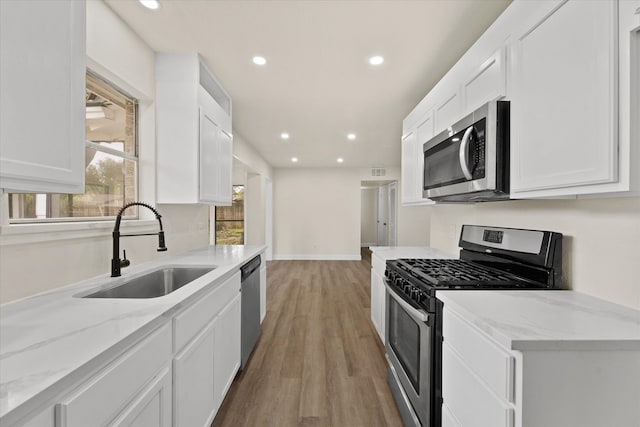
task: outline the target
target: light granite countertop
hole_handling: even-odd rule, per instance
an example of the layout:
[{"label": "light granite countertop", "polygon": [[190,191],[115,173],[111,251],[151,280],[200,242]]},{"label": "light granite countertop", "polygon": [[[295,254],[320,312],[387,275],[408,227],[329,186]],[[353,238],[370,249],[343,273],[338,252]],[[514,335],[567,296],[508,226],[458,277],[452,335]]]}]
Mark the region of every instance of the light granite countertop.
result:
[{"label": "light granite countertop", "polygon": [[436,291],[436,297],[444,303],[445,311],[449,308],[462,316],[506,348],[517,350],[640,350],[640,311],[615,304],[581,293],[567,290],[559,291],[488,291],[480,290],[458,291]]},{"label": "light granite countertop", "polygon": [[[110,278],[108,274],[80,282],[45,293],[0,306],[0,423],[11,424],[11,420],[23,416],[25,411],[47,400],[95,369],[169,319],[174,312],[198,298],[201,292],[219,284],[239,270],[240,266],[265,250],[267,246],[209,246],[159,260],[136,265],[123,269],[121,278]],[[101,288],[106,288],[155,268],[171,265],[216,266],[214,270],[166,296],[148,299],[88,299],[78,298]]]}]

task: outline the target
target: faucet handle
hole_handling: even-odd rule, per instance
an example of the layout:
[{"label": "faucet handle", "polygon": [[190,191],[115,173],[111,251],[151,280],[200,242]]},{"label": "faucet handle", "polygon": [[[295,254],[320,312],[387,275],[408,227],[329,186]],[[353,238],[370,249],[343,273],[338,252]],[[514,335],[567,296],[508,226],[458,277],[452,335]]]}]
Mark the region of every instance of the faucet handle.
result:
[{"label": "faucet handle", "polygon": [[126,254],[126,250],[123,250],[123,258],[120,262],[120,266],[122,267],[126,267],[130,265],[130,260],[127,259]]}]

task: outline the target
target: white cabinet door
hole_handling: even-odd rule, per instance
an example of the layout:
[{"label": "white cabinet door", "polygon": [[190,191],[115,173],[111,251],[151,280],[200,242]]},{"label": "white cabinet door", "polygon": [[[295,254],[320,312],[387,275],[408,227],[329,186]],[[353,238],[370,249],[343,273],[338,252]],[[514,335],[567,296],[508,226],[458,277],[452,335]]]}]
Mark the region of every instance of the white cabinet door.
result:
[{"label": "white cabinet door", "polygon": [[495,51],[492,55],[475,69],[462,83],[463,114],[469,114],[487,102],[502,97],[506,96],[506,47],[501,47]]},{"label": "white cabinet door", "polygon": [[371,319],[382,342],[385,343],[385,289],[383,280],[372,268],[371,273]]},{"label": "white cabinet door", "polygon": [[637,119],[640,115],[640,0],[624,0],[619,2],[619,133],[619,147],[620,157],[618,190],[640,192],[640,120]]},{"label": "white cabinet door", "polygon": [[215,333],[216,337],[216,343],[214,357],[214,405],[216,412],[221,404],[240,366],[241,360],[241,295],[237,295],[217,317]]},{"label": "white cabinet door", "polygon": [[415,157],[417,140],[417,135],[415,130],[406,135],[402,140],[401,155],[401,171],[402,187],[401,192],[403,205],[415,203],[418,199],[417,186],[416,187],[417,177],[416,161]]},{"label": "white cabinet door", "polygon": [[218,199],[220,191],[220,183],[218,177],[219,174],[217,160],[220,154],[219,150],[220,148],[220,130],[213,117],[206,112],[205,108],[200,108],[200,128],[199,143],[200,147],[199,160],[199,168],[200,174],[199,191],[200,201],[213,201]]},{"label": "white cabinet door", "polygon": [[572,187],[614,182],[617,178],[618,120],[617,89],[617,1],[569,1],[557,3],[551,11],[542,9],[540,14],[532,19],[514,39],[513,89],[511,107],[511,191],[516,197],[537,195],[529,192],[539,190],[565,189],[551,194],[558,196],[576,194]]},{"label": "white cabinet door", "polygon": [[85,63],[86,25],[85,2],[80,0],[4,1],[0,2],[0,118],[0,189],[18,192],[43,192],[84,193],[85,149]]},{"label": "white cabinet door", "polygon": [[[56,427],[85,427],[91,425],[106,425],[116,419],[128,420],[133,421],[136,417],[132,414],[146,412],[144,408],[143,401],[149,403],[155,398],[152,390],[147,386],[166,366],[171,357],[171,325],[166,324],[99,372],[76,390],[61,403],[55,406]],[[163,419],[166,414],[166,406],[157,415]],[[123,408],[131,408],[131,413],[123,413]],[[144,396],[151,398],[147,401]],[[163,390],[168,390],[163,385]]]},{"label": "white cabinet door", "polygon": [[111,425],[121,427],[168,427],[172,426],[171,407],[172,385],[171,370],[166,367],[139,395],[121,414]]},{"label": "white cabinet door", "polygon": [[415,151],[415,160],[416,176],[417,178],[415,184],[418,197],[420,201],[424,201],[426,203],[431,203],[430,199],[423,199],[424,169],[424,156],[423,145],[427,142],[434,136],[434,125],[433,112],[429,111],[416,129],[417,137]]},{"label": "white cabinet door", "polygon": [[216,116],[209,111],[206,106],[200,106],[199,165],[200,174],[199,187],[200,202],[221,205],[227,205],[231,204],[232,180],[232,138],[217,122]]},{"label": "white cabinet door", "polygon": [[442,352],[442,391],[444,403],[462,426],[515,427],[515,412],[513,406],[496,397],[463,361],[445,341]]},{"label": "white cabinet door", "polygon": [[456,86],[444,97],[437,101],[434,110],[434,132],[437,134],[458,121],[462,116],[462,108],[460,92],[458,87]]},{"label": "white cabinet door", "polygon": [[173,393],[173,412],[174,426],[204,427],[210,424],[217,409],[214,405],[216,398],[214,391],[214,358],[216,344],[226,346],[224,342],[216,343],[215,338],[216,319],[214,319],[174,358],[173,367],[174,374]]},{"label": "white cabinet door", "polygon": [[218,196],[216,200],[212,200],[218,205],[231,205],[232,201],[232,136],[222,129],[221,129],[218,135],[218,147],[217,168],[218,192]]},{"label": "white cabinet door", "polygon": [[197,54],[182,54],[156,53],[156,99],[157,143],[156,158],[157,180],[157,202],[164,203],[230,205],[232,189],[232,136],[231,99],[203,63]]},{"label": "white cabinet door", "polygon": [[424,163],[423,148],[423,144],[434,136],[434,121],[433,110],[430,110],[422,116],[415,129],[406,134],[402,141],[401,173],[402,177],[402,187],[401,192],[403,205],[421,205],[434,203],[429,199],[422,198],[423,184],[423,167]]}]

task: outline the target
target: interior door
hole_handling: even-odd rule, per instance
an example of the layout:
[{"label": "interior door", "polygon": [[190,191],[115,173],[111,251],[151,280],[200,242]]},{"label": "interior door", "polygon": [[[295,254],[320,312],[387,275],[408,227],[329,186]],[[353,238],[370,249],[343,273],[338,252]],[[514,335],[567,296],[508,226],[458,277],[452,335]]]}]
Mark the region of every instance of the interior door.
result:
[{"label": "interior door", "polygon": [[388,235],[388,223],[389,201],[388,203],[389,191],[388,186],[382,186],[378,188],[377,215],[377,246],[388,246],[389,242]]},{"label": "interior door", "polygon": [[388,246],[396,246],[397,242],[397,226],[396,228],[397,216],[396,208],[397,202],[397,186],[396,182],[388,184],[389,194],[389,208],[388,210],[389,214],[388,223],[389,237]]}]

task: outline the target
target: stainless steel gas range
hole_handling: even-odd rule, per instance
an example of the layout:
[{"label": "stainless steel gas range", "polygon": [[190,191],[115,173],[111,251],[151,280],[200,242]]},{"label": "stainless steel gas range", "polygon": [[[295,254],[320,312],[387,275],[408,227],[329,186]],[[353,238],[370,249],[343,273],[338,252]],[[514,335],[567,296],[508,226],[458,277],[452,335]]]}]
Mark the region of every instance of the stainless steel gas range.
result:
[{"label": "stainless steel gas range", "polygon": [[443,304],[437,298],[437,290],[551,290],[561,288],[562,264],[562,234],[553,232],[484,226],[463,225],[459,242],[461,259],[403,259],[387,261],[385,275],[386,297],[386,355],[389,363],[388,381],[406,427],[441,427],[442,385],[442,314]]}]

